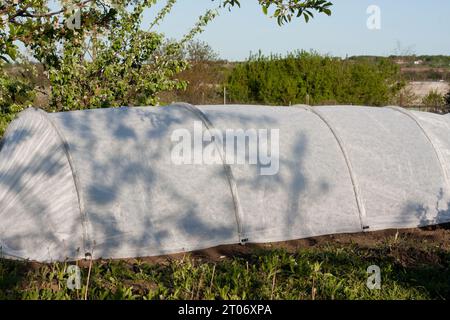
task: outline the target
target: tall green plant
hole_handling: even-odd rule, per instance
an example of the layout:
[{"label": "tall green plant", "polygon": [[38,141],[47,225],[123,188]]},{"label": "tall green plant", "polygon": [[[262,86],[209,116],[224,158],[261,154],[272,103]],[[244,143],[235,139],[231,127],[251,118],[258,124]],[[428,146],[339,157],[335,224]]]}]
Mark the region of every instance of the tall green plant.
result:
[{"label": "tall green plant", "polygon": [[[160,91],[184,88],[186,83],[177,80],[176,75],[187,67],[187,61],[180,56],[181,48],[194,37],[216,16],[218,10],[211,10],[200,16],[197,23],[185,35],[181,40],[167,44],[163,35],[153,30],[170,12],[176,0],[168,0],[146,30],[141,29],[144,11],[153,7],[158,0],[112,0],[108,1],[90,0],[59,1],[57,9],[49,7],[49,1],[39,0],[12,0],[0,3],[0,14],[7,18],[0,21],[0,58],[7,63],[16,63],[19,52],[17,43],[21,43],[42,66],[50,85],[49,110],[55,111],[127,105],[154,105],[158,103],[157,95]],[[6,97],[8,92],[26,87],[4,76],[0,82],[2,95]],[[16,101],[5,99],[5,105],[9,104],[8,109],[2,108],[2,114],[12,114]],[[12,84],[16,84],[18,88],[12,89]]]},{"label": "tall green plant", "polygon": [[[179,54],[183,45],[201,31],[206,24],[215,17],[217,11],[209,11],[204,15],[200,17],[196,25],[179,41],[166,43],[162,34],[151,31],[141,29],[143,11],[153,2],[144,1],[134,6],[133,11],[123,7],[116,8],[117,12],[108,30],[98,34],[83,34],[83,30],[78,31],[70,41],[64,41],[61,57],[56,64],[49,67],[49,75],[52,86],[52,93],[51,106],[52,110],[60,110],[81,109],[99,107],[146,105],[154,105],[158,103],[157,95],[160,91],[184,88],[186,83],[177,80],[175,76],[186,68],[187,63]],[[153,23],[152,27],[168,14],[175,0],[169,0]]]}]

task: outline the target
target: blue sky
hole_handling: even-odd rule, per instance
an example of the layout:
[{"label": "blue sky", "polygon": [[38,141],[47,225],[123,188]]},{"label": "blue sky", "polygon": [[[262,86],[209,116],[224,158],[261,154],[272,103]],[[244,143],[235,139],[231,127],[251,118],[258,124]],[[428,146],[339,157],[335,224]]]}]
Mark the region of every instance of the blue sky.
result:
[{"label": "blue sky", "polygon": [[[247,58],[250,52],[256,52],[261,49],[263,53],[285,53],[296,49],[315,50],[321,53],[338,56],[355,55],[388,55],[403,52],[418,54],[443,54],[450,55],[450,1],[444,0],[330,0],[334,3],[332,16],[318,16],[307,24],[301,18],[280,28],[274,19],[264,16],[256,0],[241,0],[241,8],[233,9],[231,13],[223,9],[219,15],[198,38],[209,43],[225,60],[242,60]],[[208,8],[214,8],[218,4],[209,0],[179,0],[170,16],[157,29],[171,38],[180,38],[195,22],[197,17]],[[366,11],[370,5],[378,5],[381,11],[381,30],[369,30],[365,24],[369,16]],[[148,23],[157,8],[165,2],[161,0],[159,5],[146,14],[144,23]]]}]

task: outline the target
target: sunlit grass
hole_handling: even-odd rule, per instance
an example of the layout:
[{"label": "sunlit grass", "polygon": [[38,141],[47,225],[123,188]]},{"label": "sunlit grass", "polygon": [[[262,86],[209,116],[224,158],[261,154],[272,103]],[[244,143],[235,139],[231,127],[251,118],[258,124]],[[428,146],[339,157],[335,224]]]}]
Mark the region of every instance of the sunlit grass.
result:
[{"label": "sunlit grass", "polygon": [[[121,261],[93,261],[89,285],[86,293],[88,266],[85,262],[81,270],[81,290],[70,290],[67,286],[67,267],[70,263],[58,263],[37,265],[29,263],[0,260],[0,299],[84,299],[87,295],[87,299],[445,299],[450,297],[450,255],[448,251],[431,244],[419,246],[392,239],[372,248],[360,248],[355,245],[328,245],[323,247],[302,249],[296,252],[288,252],[283,249],[259,249],[248,255],[237,257],[230,257],[217,261],[200,259],[187,255],[182,259],[172,260],[157,264],[136,260],[131,262]],[[367,288],[367,267],[375,264],[381,268],[381,290],[371,290]]]}]

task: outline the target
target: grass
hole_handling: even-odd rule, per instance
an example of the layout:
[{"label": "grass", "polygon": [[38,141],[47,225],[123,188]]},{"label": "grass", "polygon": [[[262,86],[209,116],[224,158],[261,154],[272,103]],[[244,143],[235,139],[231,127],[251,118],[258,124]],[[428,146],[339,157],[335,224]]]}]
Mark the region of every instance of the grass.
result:
[{"label": "grass", "polygon": [[[413,242],[396,236],[372,247],[363,247],[353,244],[340,245],[336,243],[290,251],[283,249],[255,249],[250,253],[214,260],[187,255],[180,259],[173,259],[158,263],[135,259],[129,261],[109,260],[93,261],[88,284],[89,263],[80,261],[82,287],[78,290],[70,290],[67,286],[67,268],[71,263],[41,264],[0,259],[0,299],[221,299],[445,299],[450,298],[450,254],[449,250],[432,242]],[[381,290],[371,290],[367,288],[366,283],[368,277],[367,268],[375,264],[381,268]]]}]

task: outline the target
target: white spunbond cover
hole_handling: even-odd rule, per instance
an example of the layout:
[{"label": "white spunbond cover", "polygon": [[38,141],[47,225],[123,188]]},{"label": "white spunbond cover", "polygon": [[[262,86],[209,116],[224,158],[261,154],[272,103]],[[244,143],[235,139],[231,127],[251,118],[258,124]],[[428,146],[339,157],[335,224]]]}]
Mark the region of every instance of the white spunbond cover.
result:
[{"label": "white spunbond cover", "polygon": [[[0,252],[3,256],[45,261],[83,258],[88,252],[95,258],[124,258],[175,253],[234,243],[283,241],[328,234],[423,226],[450,221],[450,117],[421,112],[413,112],[394,107],[378,108],[343,106],[308,107],[220,106],[190,106],[183,103],[170,106],[87,110],[49,114],[37,109],[27,109],[10,125],[3,139],[0,155]],[[174,145],[173,134],[178,129],[193,136],[199,122],[205,132],[225,132],[229,130],[279,130],[279,153],[270,155],[279,162],[277,173],[270,175],[261,175],[262,163],[226,163],[223,153],[221,163],[175,163],[172,156]]]}]

